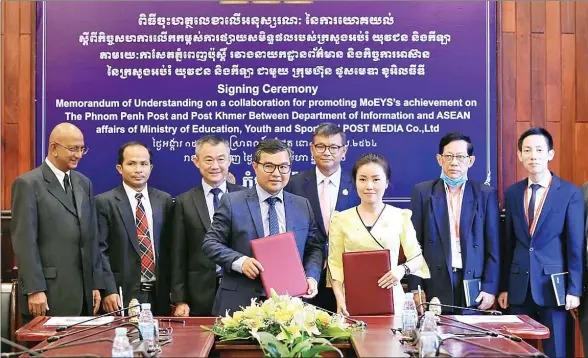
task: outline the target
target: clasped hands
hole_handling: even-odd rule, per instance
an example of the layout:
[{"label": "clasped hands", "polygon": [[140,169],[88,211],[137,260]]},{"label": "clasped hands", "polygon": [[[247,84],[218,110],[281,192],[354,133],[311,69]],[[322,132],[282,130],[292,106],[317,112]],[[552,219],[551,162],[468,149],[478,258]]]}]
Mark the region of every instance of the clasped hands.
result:
[{"label": "clasped hands", "polygon": [[[242,269],[242,273],[252,280],[256,279],[259,274],[264,270],[260,262],[253,258],[248,258],[243,262]],[[301,297],[308,299],[315,297],[318,293],[318,285],[315,279],[311,278],[307,278],[308,289],[307,294]]]}]

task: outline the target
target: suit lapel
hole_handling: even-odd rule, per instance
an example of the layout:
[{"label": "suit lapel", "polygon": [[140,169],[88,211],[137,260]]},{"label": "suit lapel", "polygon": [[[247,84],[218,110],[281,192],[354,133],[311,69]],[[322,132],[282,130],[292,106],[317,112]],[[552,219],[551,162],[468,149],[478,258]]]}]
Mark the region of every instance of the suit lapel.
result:
[{"label": "suit lapel", "polygon": [[529,231],[529,227],[526,216],[524,202],[525,191],[527,188],[527,180],[522,180],[524,181],[519,182],[519,186],[517,187],[515,192],[516,194],[514,205],[513,214],[513,219],[516,219],[521,225],[525,234],[525,237],[529,242],[531,239]]},{"label": "suit lapel", "polygon": [[[431,203],[432,209],[440,239],[442,244],[447,265],[448,271],[451,271],[452,264],[451,255],[450,230],[449,229],[449,220],[446,195],[443,182],[442,180],[438,180],[436,184],[433,187],[433,194],[431,197]],[[451,278],[453,277],[451,272],[449,272]]]},{"label": "suit lapel", "polygon": [[160,233],[162,232],[161,228],[163,224],[163,203],[159,196],[157,192],[150,187],[148,187],[148,192],[150,205],[152,210],[153,230],[152,237],[153,235],[156,256],[159,256],[159,249],[161,240]]},{"label": "suit lapel", "polygon": [[77,216],[77,213],[71,201],[68,197],[60,183],[58,182],[57,178],[53,172],[47,164],[43,163],[42,170],[44,178],[47,183],[47,188],[50,193],[59,201],[65,206],[67,210],[71,212],[73,215]]},{"label": "suit lapel", "polygon": [[252,187],[248,192],[246,201],[257,233],[257,238],[265,237],[264,233],[263,224],[261,213],[261,210],[258,196],[255,187]]},{"label": "suit lapel", "polygon": [[70,171],[70,176],[71,174],[72,179],[74,194],[74,199],[76,204],[77,214],[81,221],[82,216],[83,213],[81,212],[83,207],[82,203],[85,195],[85,193],[82,187],[82,185],[81,178],[79,174],[73,171]]},{"label": "suit lapel", "polygon": [[466,263],[467,247],[467,241],[472,231],[473,220],[475,217],[476,212],[475,211],[478,197],[471,183],[466,182],[463,195],[460,216],[460,239],[461,251],[463,256],[462,261]]},{"label": "suit lapel", "polygon": [[307,198],[315,215],[316,220],[321,232],[326,236],[326,231],[321,208],[320,205],[320,200],[318,192],[317,183],[316,173],[315,169],[309,171],[305,177],[304,190],[307,194]]},{"label": "suit lapel", "polygon": [[534,234],[532,238],[536,237],[535,233],[538,233],[542,224],[544,223],[549,213],[553,207],[555,203],[561,184],[561,182],[559,178],[552,174],[552,181],[551,186],[549,190],[546,194],[547,195],[544,202],[543,206],[539,215],[538,221],[534,230]]},{"label": "suit lapel", "polygon": [[339,187],[339,191],[337,199],[336,210],[341,211],[345,210],[350,207],[348,204],[349,196],[352,192],[353,188],[353,182],[351,177],[345,172],[341,172],[341,181]]},{"label": "suit lapel", "polygon": [[210,219],[206,201],[204,191],[202,185],[198,185],[194,190],[191,196],[194,204],[202,222],[206,230],[208,230],[211,224],[211,220]]},{"label": "suit lapel", "polygon": [[[295,210],[292,206],[292,196],[288,193],[284,191],[283,190],[284,203],[284,207],[285,215],[284,213],[286,224],[286,232],[294,232],[295,222]],[[292,209],[292,213],[293,213],[290,217],[290,221],[288,218],[288,214],[290,209]]]},{"label": "suit lapel", "polygon": [[141,255],[138,241],[136,225],[134,217],[132,210],[132,206],[130,202],[122,185],[115,189],[115,197],[117,201],[117,207],[122,221],[125,227],[130,241],[135,250],[139,256]]}]

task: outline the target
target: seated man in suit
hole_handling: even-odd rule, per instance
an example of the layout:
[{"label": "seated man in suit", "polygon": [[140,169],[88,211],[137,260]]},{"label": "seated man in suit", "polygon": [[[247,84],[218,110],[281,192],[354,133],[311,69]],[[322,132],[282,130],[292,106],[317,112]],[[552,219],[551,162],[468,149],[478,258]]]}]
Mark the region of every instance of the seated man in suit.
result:
[{"label": "seated man in suit", "polygon": [[[550,357],[565,357],[573,352],[566,350],[566,339],[568,334],[573,334],[568,329],[568,310],[572,311],[574,315],[582,294],[582,280],[586,247],[584,235],[584,206],[581,189],[549,172],[548,163],[554,158],[553,139],[549,132],[542,128],[531,128],[524,132],[518,140],[518,157],[528,174],[528,178],[512,185],[505,191],[505,238],[503,256],[501,290],[498,300],[499,305],[504,309],[510,306],[510,314],[526,314],[549,328],[551,337],[543,341],[544,352]],[[551,275],[566,272],[567,283],[565,302],[559,307],[553,287]]]},{"label": "seated man in suit", "polygon": [[84,143],[83,133],[72,123],[61,123],[54,128],[50,135],[47,157],[42,165],[18,177],[12,185],[12,220],[11,237],[14,250],[18,263],[19,288],[22,295],[19,305],[23,323],[27,323],[35,316],[66,316],[91,315],[97,311],[100,305],[101,276],[102,272],[96,234],[96,210],[91,180],[74,170],[83,156],[88,150]]},{"label": "seated man in suit", "polygon": [[[446,134],[440,141],[437,157],[438,163],[442,170],[440,178],[417,184],[414,188],[411,200],[412,219],[425,260],[431,270],[431,279],[425,280],[415,276],[408,276],[409,288],[414,292],[420,284],[426,296],[421,298],[425,303],[426,298],[438,297],[441,303],[458,306],[466,306],[466,298],[464,290],[464,280],[473,280],[473,284],[481,283],[480,294],[468,305],[483,309],[491,308],[498,292],[499,278],[499,214],[497,193],[494,188],[468,179],[468,170],[474,163],[474,147],[469,137],[455,132]],[[442,307],[443,313],[456,313],[453,309]],[[457,310],[457,314],[472,314],[467,310]]]},{"label": "seated man in suit", "polygon": [[223,315],[227,310],[231,314],[242,306],[250,305],[252,298],[262,298],[264,291],[259,276],[264,267],[253,257],[249,241],[266,236],[287,232],[294,232],[298,250],[307,276],[308,288],[307,298],[313,298],[317,293],[317,286],[324,258],[323,250],[325,243],[318,238],[316,225],[313,212],[307,199],[283,191],[284,186],[288,183],[291,169],[292,151],[285,143],[277,139],[269,139],[260,142],[255,149],[253,167],[257,177],[257,185],[253,188],[224,195],[216,212],[212,224],[205,237],[202,250],[208,258],[223,268],[223,279],[216,295],[212,315]]},{"label": "seated man in suit", "polygon": [[172,277],[171,301],[176,305],[174,316],[210,316],[215,296],[222,277],[222,269],[203,254],[202,249],[204,237],[213,219],[213,215],[222,197],[225,193],[244,190],[244,187],[227,182],[227,177],[231,160],[228,141],[215,135],[201,137],[196,143],[195,150],[194,163],[202,176],[201,184],[180,195],[176,198],[172,241]]},{"label": "seated man in suit", "polygon": [[[310,148],[316,167],[293,176],[284,190],[308,199],[314,213],[318,228],[317,233],[320,239],[325,241],[325,259],[328,253],[328,237],[330,217],[334,210],[340,212],[355,206],[359,205],[359,198],[352,179],[348,172],[343,171],[340,164],[347,151],[346,138],[345,134],[340,127],[332,123],[324,123],[316,127]],[[332,288],[327,286],[327,270],[324,266],[319,283],[319,292],[316,297],[308,302],[334,312],[337,308],[336,301]]]},{"label": "seated man in suit", "polygon": [[[105,287],[103,306],[105,311],[112,312],[128,305],[131,299],[135,298],[141,303],[151,303],[152,312],[156,315],[169,315],[170,310],[169,291],[169,228],[173,207],[171,195],[147,185],[153,167],[151,150],[140,142],[126,142],[118,151],[118,163],[115,168],[121,175],[123,181],[121,185],[96,197],[98,216],[100,242],[103,264]],[[118,295],[119,288],[122,288],[124,303]]]}]

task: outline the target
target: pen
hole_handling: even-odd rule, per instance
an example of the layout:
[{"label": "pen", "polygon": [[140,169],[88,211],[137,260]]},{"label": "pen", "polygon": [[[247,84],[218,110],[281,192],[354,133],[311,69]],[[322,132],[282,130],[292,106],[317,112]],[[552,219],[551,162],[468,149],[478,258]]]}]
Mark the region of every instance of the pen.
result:
[{"label": "pen", "polygon": [[185,321],[184,320],[174,319],[167,319],[163,318],[158,320],[164,322],[176,323],[180,323],[185,324]]},{"label": "pen", "polygon": [[422,295],[421,287],[422,286],[418,285],[418,291],[419,301],[419,305],[422,306],[422,298],[421,293]]},{"label": "pen", "polygon": [[[119,292],[120,306],[121,308],[125,307],[122,305],[124,304],[123,297],[122,288],[123,287],[119,286]],[[121,311],[121,317],[125,317],[125,315],[124,311],[125,310]]]}]

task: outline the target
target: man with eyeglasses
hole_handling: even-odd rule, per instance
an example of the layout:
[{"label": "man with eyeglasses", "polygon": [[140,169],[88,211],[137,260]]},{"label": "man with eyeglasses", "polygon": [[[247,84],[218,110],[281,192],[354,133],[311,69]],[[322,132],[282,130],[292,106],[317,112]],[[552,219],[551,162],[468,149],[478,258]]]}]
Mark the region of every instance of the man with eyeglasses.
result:
[{"label": "man with eyeglasses", "polygon": [[[431,278],[424,280],[412,275],[408,277],[409,289],[415,292],[415,299],[417,303],[436,297],[444,304],[472,307],[483,310],[490,309],[493,305],[498,292],[500,265],[499,248],[499,213],[497,191],[492,187],[468,179],[468,169],[475,163],[474,148],[469,137],[457,132],[445,134],[441,139],[438,148],[437,161],[441,169],[440,178],[417,184],[414,188],[411,199],[412,221],[426,262],[431,270]],[[450,314],[473,314],[473,311],[445,308],[441,311]],[[420,284],[424,297],[418,297],[418,288]],[[466,287],[470,301],[466,299]]]},{"label": "man with eyeglasses", "polygon": [[[360,201],[352,178],[347,172],[342,170],[341,163],[347,152],[346,135],[340,127],[332,123],[324,123],[317,126],[313,135],[310,150],[317,167],[298,173],[292,177],[285,190],[308,199],[314,212],[318,228],[317,235],[326,242],[324,254],[326,260],[328,253],[328,237],[330,218],[334,211],[342,211],[358,205]],[[319,284],[319,293],[310,303],[331,311],[336,311],[336,300],[327,278],[328,272],[325,261]]]},{"label": "man with eyeglasses", "polygon": [[318,237],[316,224],[311,206],[307,199],[284,191],[284,186],[289,182],[293,151],[282,141],[277,139],[269,139],[260,142],[255,149],[253,167],[257,177],[257,186],[246,190],[228,193],[223,196],[214,215],[214,219],[205,237],[202,250],[209,259],[223,268],[223,278],[216,296],[212,311],[213,315],[223,315],[228,311],[232,313],[250,304],[252,298],[264,299],[264,292],[259,275],[263,268],[261,264],[253,258],[250,241],[259,238],[286,232],[293,232],[301,259],[307,276],[308,288],[306,298],[313,298],[318,292],[317,286],[324,258],[323,251],[325,242]]},{"label": "man with eyeglasses", "polygon": [[202,176],[201,183],[176,198],[172,242],[172,280],[171,299],[175,306],[174,315],[183,317],[188,316],[211,316],[215,296],[222,279],[223,269],[203,255],[202,248],[204,237],[210,226],[221,199],[226,193],[242,190],[246,188],[227,181],[231,159],[228,140],[215,135],[201,137],[196,142],[193,162]]},{"label": "man with eyeglasses", "polygon": [[19,292],[23,295],[20,300],[20,310],[24,324],[36,316],[75,316],[96,314],[101,302],[99,290],[103,288],[101,263],[98,249],[96,211],[91,180],[74,170],[83,156],[88,150],[84,143],[83,133],[71,123],[60,123],[50,133],[47,157],[42,165],[18,177],[12,185],[12,220],[11,237],[14,251],[18,261]]}]

